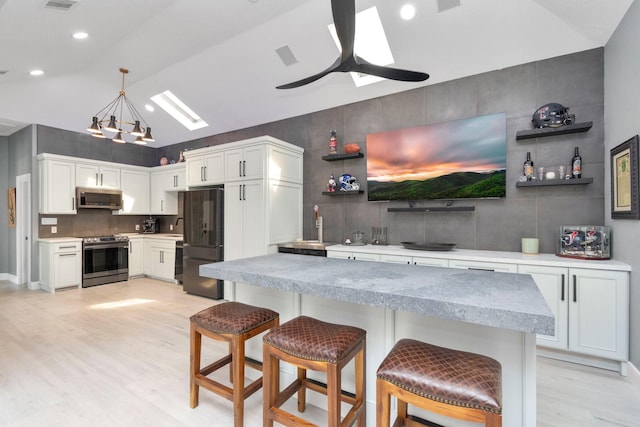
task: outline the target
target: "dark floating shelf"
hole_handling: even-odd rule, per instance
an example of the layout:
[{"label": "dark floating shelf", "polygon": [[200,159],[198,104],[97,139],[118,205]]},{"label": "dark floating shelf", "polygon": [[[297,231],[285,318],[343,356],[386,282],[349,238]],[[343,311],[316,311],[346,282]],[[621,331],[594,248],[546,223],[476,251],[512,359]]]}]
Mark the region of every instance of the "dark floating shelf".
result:
[{"label": "dark floating shelf", "polygon": [[344,154],[336,154],[323,156],[322,159],[326,161],[334,161],[352,159],[359,158],[363,158],[364,154],[360,152],[356,153]]},{"label": "dark floating shelf", "polygon": [[563,180],[559,179],[549,180],[535,181],[517,182],[515,187],[531,187],[554,186],[579,185],[584,185],[593,183],[593,178],[581,178],[579,179],[565,179]]},{"label": "dark floating shelf", "polygon": [[457,212],[466,211],[474,211],[476,206],[449,206],[447,207],[418,207],[396,208],[388,208],[387,211],[390,212],[448,212],[459,211]]},{"label": "dark floating shelf", "polygon": [[520,140],[536,138],[557,135],[585,132],[589,130],[592,126],[593,122],[586,122],[580,123],[553,128],[544,128],[518,131],[516,135],[516,140]]},{"label": "dark floating shelf", "polygon": [[338,190],[333,192],[323,191],[322,193],[323,195],[334,196],[340,196],[353,195],[364,194],[364,190],[341,191],[340,191]]}]

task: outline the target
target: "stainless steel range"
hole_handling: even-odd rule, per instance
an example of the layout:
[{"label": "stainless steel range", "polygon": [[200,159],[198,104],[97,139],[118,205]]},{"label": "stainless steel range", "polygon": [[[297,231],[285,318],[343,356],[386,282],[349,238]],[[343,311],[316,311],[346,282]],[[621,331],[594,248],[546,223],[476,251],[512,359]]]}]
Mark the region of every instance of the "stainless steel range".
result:
[{"label": "stainless steel range", "polygon": [[118,236],[87,237],[83,239],[83,266],[82,287],[87,287],[109,283],[128,280],[128,252],[129,240],[127,236],[116,235]]}]

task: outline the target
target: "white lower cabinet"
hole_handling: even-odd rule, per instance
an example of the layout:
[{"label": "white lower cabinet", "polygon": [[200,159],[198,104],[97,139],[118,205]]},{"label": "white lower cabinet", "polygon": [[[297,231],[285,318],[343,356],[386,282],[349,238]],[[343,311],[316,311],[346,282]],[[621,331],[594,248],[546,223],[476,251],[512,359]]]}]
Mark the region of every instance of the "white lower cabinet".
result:
[{"label": "white lower cabinet", "polygon": [[52,293],[57,289],[69,287],[81,287],[82,283],[82,241],[78,239],[75,241],[53,242],[45,241],[40,241],[39,246],[39,256],[40,284],[42,289]]},{"label": "white lower cabinet", "polygon": [[628,272],[526,265],[520,265],[518,273],[531,274],[556,318],[556,333],[552,336],[537,335],[537,343],[541,346],[568,351],[615,360],[628,360],[628,322],[629,312],[628,289]]},{"label": "white lower cabinet", "polygon": [[144,238],[144,274],[150,277],[173,282],[175,279],[175,241],[159,239]]},{"label": "white lower cabinet", "polygon": [[144,245],[142,237],[129,237],[129,254],[128,258],[129,278],[139,276],[144,274]]}]

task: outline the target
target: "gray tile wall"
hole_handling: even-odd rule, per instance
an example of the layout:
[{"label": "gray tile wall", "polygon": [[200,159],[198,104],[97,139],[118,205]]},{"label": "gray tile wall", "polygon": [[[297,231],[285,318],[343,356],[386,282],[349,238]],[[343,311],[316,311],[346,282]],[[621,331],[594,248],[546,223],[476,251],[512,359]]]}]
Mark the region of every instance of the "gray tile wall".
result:
[{"label": "gray tile wall", "polygon": [[[304,148],[304,239],[316,238],[313,217],[313,205],[318,205],[325,224],[324,236],[327,241],[341,242],[355,231],[364,231],[370,239],[371,227],[387,227],[390,244],[404,241],[432,241],[454,243],[463,248],[520,251],[520,237],[539,237],[541,252],[555,252],[556,228],[569,224],[603,224],[604,220],[604,110],[604,49],[595,49],[579,53],[513,67],[347,105],[275,122],[190,141],[154,150],[129,144],[124,145],[104,144],[86,135],[38,126],[38,151],[150,166],[156,165],[162,155],[177,161],[181,150],[215,145],[262,135],[271,135]],[[389,213],[386,208],[406,206],[402,203],[367,202],[366,194],[340,197],[321,195],[331,174],[337,176],[347,172],[355,175],[366,190],[366,159],[326,162],[321,159],[328,151],[329,132],[336,128],[340,151],[346,143],[357,142],[364,152],[367,133],[435,123],[506,111],[507,118],[507,197],[500,200],[455,201],[454,205],[473,205],[474,212],[424,213]],[[593,184],[582,186],[524,188],[515,188],[527,150],[538,167],[570,163],[575,145],[580,148],[584,164],[583,176],[595,178]],[[592,129],[585,133],[515,141],[516,131],[531,128],[530,117],[538,107],[549,102],[558,102],[571,108],[578,122],[593,121]],[[108,226],[127,230],[138,218],[110,217]],[[421,202],[424,206],[443,206],[444,201]],[[74,225],[70,228],[76,233],[87,225]]]},{"label": "gray tile wall", "polygon": [[[521,237],[539,237],[541,252],[555,252],[556,230],[560,225],[579,224],[604,224],[604,133],[603,48],[579,53],[522,65],[335,108],[276,122],[179,144],[159,149],[160,154],[177,159],[181,150],[202,147],[267,134],[304,147],[304,238],[311,239],[316,236],[313,226],[313,206],[318,204],[325,223],[325,240],[340,242],[359,229],[370,237],[371,226],[387,226],[390,243],[396,244],[402,241],[433,241],[454,243],[463,248],[519,251]],[[474,212],[426,213],[389,213],[386,208],[406,206],[402,203],[367,202],[366,194],[335,197],[321,195],[331,174],[352,173],[366,187],[366,159],[328,162],[320,158],[328,153],[329,130],[337,129],[340,150],[345,143],[358,142],[364,152],[367,133],[442,122],[505,111],[507,115],[507,198],[500,200],[455,201],[455,205],[473,205]],[[537,166],[568,164],[577,145],[580,149],[584,164],[584,177],[594,177],[594,183],[584,186],[521,188],[514,187],[528,150]],[[516,141],[516,131],[531,128],[531,115],[540,106],[549,102],[558,102],[571,108],[578,122],[593,121],[592,129],[585,133]],[[440,206],[445,202],[421,202],[421,205]]]}]

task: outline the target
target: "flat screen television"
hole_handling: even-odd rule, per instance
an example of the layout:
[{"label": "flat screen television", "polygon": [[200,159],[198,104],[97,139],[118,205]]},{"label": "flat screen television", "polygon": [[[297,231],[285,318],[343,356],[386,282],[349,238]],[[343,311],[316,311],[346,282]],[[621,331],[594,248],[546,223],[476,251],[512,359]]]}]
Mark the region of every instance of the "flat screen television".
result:
[{"label": "flat screen television", "polygon": [[368,201],[411,201],[445,199],[503,198],[506,194],[506,113],[494,114],[417,127],[370,134],[366,138],[367,179]]}]

